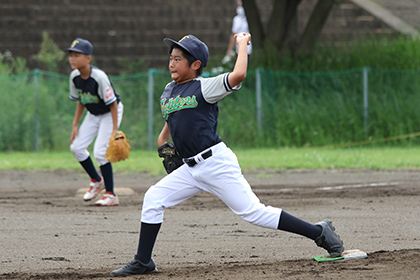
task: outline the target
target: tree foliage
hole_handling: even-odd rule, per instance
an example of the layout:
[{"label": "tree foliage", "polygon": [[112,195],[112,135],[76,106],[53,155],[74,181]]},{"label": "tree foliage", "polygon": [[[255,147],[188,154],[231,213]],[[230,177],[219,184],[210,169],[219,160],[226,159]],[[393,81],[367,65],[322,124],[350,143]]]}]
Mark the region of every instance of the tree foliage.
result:
[{"label": "tree foliage", "polygon": [[57,46],[53,39],[50,36],[45,30],[42,34],[42,41],[39,52],[33,56],[35,60],[41,62],[46,68],[46,70],[53,72],[57,72],[58,70],[59,63],[62,62],[65,56],[65,52]]}]

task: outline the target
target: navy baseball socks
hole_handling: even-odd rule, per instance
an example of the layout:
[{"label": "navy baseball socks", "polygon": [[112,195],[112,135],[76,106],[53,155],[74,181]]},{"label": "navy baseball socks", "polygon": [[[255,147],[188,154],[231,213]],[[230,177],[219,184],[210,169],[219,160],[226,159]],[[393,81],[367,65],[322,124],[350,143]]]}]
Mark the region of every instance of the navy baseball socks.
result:
[{"label": "navy baseball socks", "polygon": [[100,169],[104,180],[106,191],[115,195],[114,190],[113,170],[112,166],[113,165],[109,162],[104,165],[100,166]]},{"label": "navy baseball socks", "polygon": [[91,179],[92,179],[99,182],[100,181],[102,180],[101,176],[98,173],[92,161],[90,155],[87,159],[81,162],[80,163],[86,172],[87,172]]},{"label": "navy baseball socks", "polygon": [[332,225],[332,222],[329,220],[325,220],[314,225],[300,219],[294,216],[289,214],[283,210],[280,216],[279,224],[277,229],[301,235],[314,240],[317,245],[327,250],[331,257],[336,257],[340,256],[344,250],[343,243],[338,234],[335,233],[335,229]]},{"label": "navy baseball socks", "polygon": [[119,206],[119,200],[118,196],[114,192],[114,185],[112,164],[110,163],[100,166],[100,169],[103,176],[99,175],[92,161],[90,155],[88,158],[80,163],[91,179],[90,187],[88,191],[84,194],[83,198],[85,201],[89,201],[95,198],[105,189],[104,196],[99,200],[95,202],[96,206]]},{"label": "navy baseball socks", "polygon": [[161,224],[150,224],[141,222],[141,226],[138,249],[137,253],[131,261],[123,267],[119,269],[112,271],[110,275],[117,276],[121,276],[143,274],[154,272],[157,272],[156,266],[151,256],[152,252]]},{"label": "navy baseball socks", "polygon": [[102,178],[97,171],[94,165],[90,156],[87,159],[81,162],[80,163],[84,169],[88,174],[90,177],[92,182],[101,182],[103,178],[102,184],[104,184],[107,192],[109,192],[115,195],[113,190],[114,188],[113,171],[112,164],[109,162],[99,167],[103,176],[104,177]]}]

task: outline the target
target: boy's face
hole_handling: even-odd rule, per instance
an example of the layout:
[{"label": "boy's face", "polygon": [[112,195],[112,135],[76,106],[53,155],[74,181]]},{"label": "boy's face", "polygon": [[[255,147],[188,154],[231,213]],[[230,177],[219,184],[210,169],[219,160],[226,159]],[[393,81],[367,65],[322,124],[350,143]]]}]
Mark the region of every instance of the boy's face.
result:
[{"label": "boy's face", "polygon": [[178,48],[173,48],[173,49],[170,55],[169,64],[169,69],[172,79],[178,84],[185,83],[197,77],[196,70],[199,68],[196,68],[196,63],[200,61],[193,62],[190,67],[188,61],[183,55],[182,51]]},{"label": "boy's face", "polygon": [[82,53],[71,51],[69,53],[69,63],[72,69],[80,69],[84,67],[88,66],[91,60],[91,56]]}]

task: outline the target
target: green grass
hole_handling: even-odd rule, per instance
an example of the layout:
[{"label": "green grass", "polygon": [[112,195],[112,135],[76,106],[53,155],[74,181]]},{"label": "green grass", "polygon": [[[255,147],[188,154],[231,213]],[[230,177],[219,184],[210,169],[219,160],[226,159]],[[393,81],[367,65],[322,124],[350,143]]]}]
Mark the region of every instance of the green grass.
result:
[{"label": "green grass", "polygon": [[[81,168],[80,164],[76,161],[70,151],[66,152],[22,152],[0,153],[0,170],[11,170],[15,169],[22,170],[38,170],[42,171],[65,170],[80,170]],[[157,156],[157,152],[153,151],[132,151],[129,159],[113,164],[114,171],[122,173],[145,172],[154,175],[161,173],[163,174],[161,159]]]},{"label": "green grass", "polygon": [[255,170],[272,169],[276,170],[293,169],[314,169],[339,168],[362,169],[411,169],[420,167],[420,162],[418,159],[420,148],[401,148],[380,147],[376,148],[347,148],[333,149],[301,148],[263,149],[241,150],[237,152],[240,163],[244,170]]},{"label": "green grass", "polygon": [[[337,149],[325,148],[290,148],[268,149],[234,149],[243,171],[273,170],[278,171],[289,169],[332,169],[336,168],[365,169],[413,169],[420,168],[420,162],[418,158],[420,147],[409,147],[405,148],[395,147],[367,147],[363,148],[341,148]],[[32,153],[12,152],[14,153],[0,153],[0,170],[14,170],[12,169],[41,171],[64,170],[80,170],[81,168],[70,152]],[[113,164],[115,172],[126,174],[144,173],[152,175],[159,175],[164,174],[163,166],[155,151],[132,151],[129,159]]]}]

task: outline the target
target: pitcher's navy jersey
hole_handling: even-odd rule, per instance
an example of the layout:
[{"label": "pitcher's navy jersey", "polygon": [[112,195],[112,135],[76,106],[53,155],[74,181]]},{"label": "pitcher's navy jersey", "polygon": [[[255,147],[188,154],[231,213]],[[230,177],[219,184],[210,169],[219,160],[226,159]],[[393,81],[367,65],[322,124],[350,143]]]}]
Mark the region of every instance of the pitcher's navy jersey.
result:
[{"label": "pitcher's navy jersey", "polygon": [[220,136],[217,133],[217,121],[219,112],[218,101],[233,91],[239,89],[241,84],[232,89],[228,83],[229,72],[212,78],[204,78],[200,77],[183,84],[178,84],[172,82],[167,85],[160,99],[162,113],[164,118],[168,124],[172,140],[180,154],[184,158],[191,157],[212,146],[222,141]]},{"label": "pitcher's navy jersey", "polygon": [[84,106],[85,104],[87,110],[94,115],[99,115],[110,112],[109,105],[115,101],[120,102],[120,96],[116,93],[114,88],[106,73],[98,68],[91,65],[91,73],[89,78],[85,80],[81,77],[78,69],[73,70],[70,75],[70,94],[69,98],[74,101],[80,101]]}]

